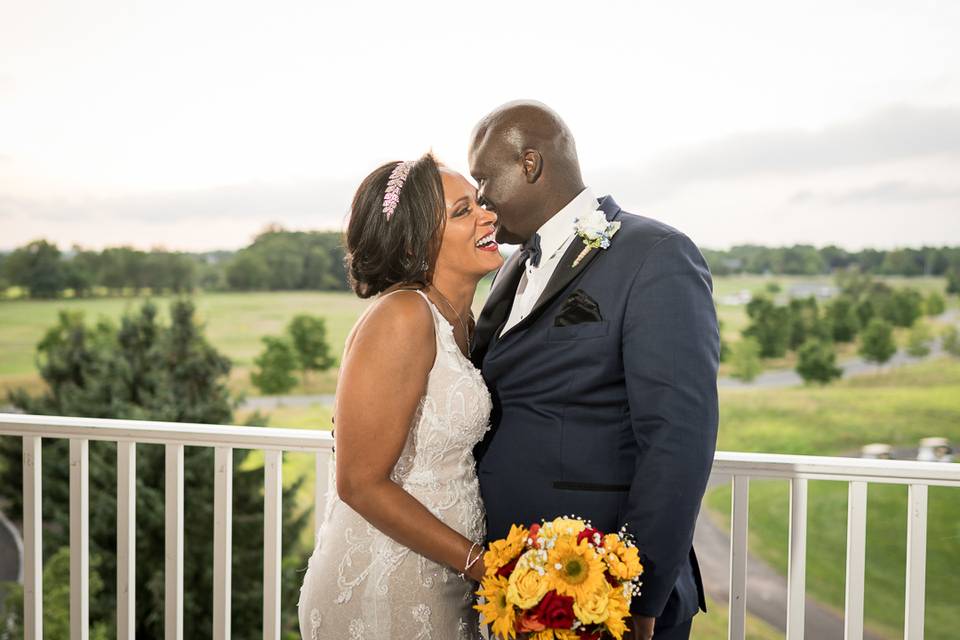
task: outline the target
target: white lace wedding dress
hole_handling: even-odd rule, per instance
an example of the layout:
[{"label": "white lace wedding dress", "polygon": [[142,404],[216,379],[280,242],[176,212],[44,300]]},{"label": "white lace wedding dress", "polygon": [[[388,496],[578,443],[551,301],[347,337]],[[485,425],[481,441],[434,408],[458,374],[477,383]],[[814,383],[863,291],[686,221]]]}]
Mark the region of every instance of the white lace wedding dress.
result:
[{"label": "white lace wedding dress", "polygon": [[[473,608],[475,583],[460,579],[455,572],[418,554],[381,533],[337,497],[332,465],[325,513],[303,582],[298,605],[301,636],[305,639],[394,640],[475,640],[480,638],[478,614]],[[430,306],[436,330],[437,356],[403,450],[390,478],[426,506],[436,517],[471,540],[482,541],[485,533],[484,515],[472,451],[488,429],[491,399],[480,373],[459,350],[449,323],[421,291]]]}]

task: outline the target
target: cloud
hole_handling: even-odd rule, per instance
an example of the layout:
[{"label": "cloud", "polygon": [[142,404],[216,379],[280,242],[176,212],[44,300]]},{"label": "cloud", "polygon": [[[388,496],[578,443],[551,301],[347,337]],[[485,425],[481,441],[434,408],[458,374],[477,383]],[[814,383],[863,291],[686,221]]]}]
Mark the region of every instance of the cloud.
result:
[{"label": "cloud", "polygon": [[789,204],[802,205],[817,204],[840,205],[896,205],[948,200],[960,200],[960,187],[951,188],[928,184],[920,184],[892,180],[879,182],[868,187],[836,192],[818,192],[810,190],[799,190],[788,199]]},{"label": "cloud", "polygon": [[355,186],[343,181],[317,181],[284,185],[254,183],[197,190],[115,196],[76,195],[67,197],[32,197],[0,194],[0,216],[25,215],[39,221],[56,222],[83,220],[137,220],[147,224],[216,218],[261,219],[265,222],[270,220],[295,219],[317,228],[338,228],[342,225]]},{"label": "cloud", "polygon": [[824,171],[838,168],[887,163],[914,157],[941,154],[960,154],[960,106],[933,108],[899,106],[879,111],[859,119],[834,124],[815,131],[789,130],[742,133],[667,154],[633,177],[644,185],[649,196],[658,197],[693,182],[739,178],[754,175],[794,174]]}]

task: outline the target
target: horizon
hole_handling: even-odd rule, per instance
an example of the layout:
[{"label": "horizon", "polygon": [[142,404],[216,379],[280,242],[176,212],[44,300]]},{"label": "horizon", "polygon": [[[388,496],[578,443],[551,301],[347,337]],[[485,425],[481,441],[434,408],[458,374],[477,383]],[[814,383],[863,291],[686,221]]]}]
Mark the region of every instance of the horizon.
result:
[{"label": "horizon", "polygon": [[[353,192],[365,174],[386,160],[415,157],[431,148],[450,167],[465,173],[469,130],[482,115],[511,98],[537,98],[558,111],[574,132],[586,182],[597,194],[612,194],[625,210],[664,220],[704,247],[834,245],[850,250],[960,245],[960,48],[953,42],[960,27],[960,4],[934,5],[888,0],[865,6],[853,0],[773,6],[759,0],[737,0],[721,7],[701,0],[652,7],[619,0],[584,12],[576,2],[558,2],[549,13],[496,0],[481,12],[437,2],[408,5],[318,6],[303,0],[284,0],[268,8],[237,7],[223,0],[129,4],[116,0],[93,0],[84,4],[20,5],[5,13],[0,49],[0,247],[8,251],[41,236],[62,245],[155,247],[193,252],[241,248],[271,221],[288,228],[341,231]],[[517,59],[517,44],[524,41],[536,26],[537,63]]]}]

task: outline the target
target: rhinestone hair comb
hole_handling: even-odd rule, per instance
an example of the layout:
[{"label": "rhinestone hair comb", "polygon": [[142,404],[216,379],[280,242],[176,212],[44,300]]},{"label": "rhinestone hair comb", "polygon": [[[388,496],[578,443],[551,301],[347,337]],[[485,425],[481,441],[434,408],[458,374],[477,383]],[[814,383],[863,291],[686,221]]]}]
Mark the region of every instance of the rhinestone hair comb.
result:
[{"label": "rhinestone hair comb", "polygon": [[400,163],[394,168],[389,177],[383,200],[383,212],[389,222],[399,202],[400,193],[410,170],[414,163],[413,161],[406,161]]}]

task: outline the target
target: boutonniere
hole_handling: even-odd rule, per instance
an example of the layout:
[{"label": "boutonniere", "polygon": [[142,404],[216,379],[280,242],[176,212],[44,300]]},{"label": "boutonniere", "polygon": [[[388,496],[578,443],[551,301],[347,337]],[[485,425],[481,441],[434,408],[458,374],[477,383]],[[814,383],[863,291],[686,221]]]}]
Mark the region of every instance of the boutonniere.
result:
[{"label": "boutonniere", "polygon": [[622,225],[620,221],[608,221],[602,210],[597,210],[589,215],[575,219],[575,229],[577,234],[582,240],[585,246],[571,265],[575,268],[592,249],[607,249],[610,245],[610,241]]}]

